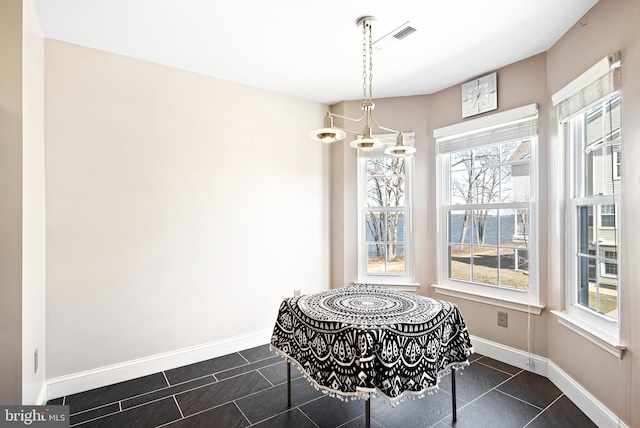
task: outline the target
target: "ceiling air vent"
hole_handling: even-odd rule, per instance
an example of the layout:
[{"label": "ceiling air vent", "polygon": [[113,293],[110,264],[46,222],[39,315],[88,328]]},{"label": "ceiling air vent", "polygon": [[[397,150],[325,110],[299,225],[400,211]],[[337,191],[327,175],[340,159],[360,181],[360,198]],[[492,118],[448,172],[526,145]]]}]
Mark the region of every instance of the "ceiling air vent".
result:
[{"label": "ceiling air vent", "polygon": [[374,42],[373,46],[380,50],[388,48],[399,41],[404,39],[418,30],[409,20],[407,22],[390,32],[383,37]]}]

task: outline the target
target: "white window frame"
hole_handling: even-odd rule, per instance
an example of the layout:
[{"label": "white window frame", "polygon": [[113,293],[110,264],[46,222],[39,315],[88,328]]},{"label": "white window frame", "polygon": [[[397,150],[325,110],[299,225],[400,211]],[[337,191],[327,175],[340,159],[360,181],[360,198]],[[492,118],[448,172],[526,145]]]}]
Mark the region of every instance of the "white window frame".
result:
[{"label": "white window frame", "polygon": [[[596,335],[609,343],[616,344],[619,340],[619,313],[618,320],[599,313],[580,304],[578,298],[579,267],[578,262],[578,207],[588,205],[594,205],[594,222],[592,226],[594,230],[609,229],[616,229],[616,241],[618,245],[618,271],[620,267],[620,229],[617,215],[621,206],[621,194],[586,196],[586,184],[583,180],[585,174],[583,170],[585,164],[583,146],[585,123],[584,112],[589,108],[600,103],[604,103],[618,92],[614,92],[587,106],[568,118],[560,124],[560,137],[565,142],[567,166],[566,170],[568,175],[567,186],[568,211],[566,223],[568,240],[566,257],[567,275],[567,313],[580,323],[595,329]],[[616,205],[615,216],[615,227],[602,227],[601,205]],[[619,307],[621,284],[619,275],[615,276],[604,274],[605,264],[599,246],[596,253],[600,261],[595,276],[614,278],[618,279],[618,307]],[[576,146],[576,142],[580,142],[580,151]]]},{"label": "white window frame", "polygon": [[[577,230],[578,226],[576,222],[577,206],[604,203],[618,203],[618,213],[621,208],[620,195],[603,197],[597,201],[593,199],[583,200],[572,197],[583,193],[575,193],[575,163],[571,156],[571,127],[567,124],[571,118],[585,112],[593,105],[620,90],[620,74],[621,56],[619,51],[603,58],[552,96],[552,103],[557,109],[559,147],[565,147],[565,154],[559,153],[567,167],[565,185],[566,215],[565,226],[567,242],[565,260],[566,281],[565,279],[566,306],[560,310],[551,311],[562,325],[579,334],[613,355],[621,359],[625,348],[620,344],[619,331],[621,314],[618,314],[618,320],[613,320],[575,304],[577,295]],[[600,267],[595,258],[589,263],[590,267],[595,267],[597,276]],[[618,282],[618,300],[622,297],[623,287]],[[599,222],[598,213],[593,213],[593,224]],[[625,250],[618,245],[618,253]],[[614,167],[613,179],[618,174]],[[594,256],[589,254],[589,261]],[[617,270],[620,272],[620,263]]]},{"label": "white window frame", "polygon": [[[433,285],[437,293],[483,302],[536,314],[540,314],[544,306],[540,305],[539,294],[538,251],[538,159],[537,126],[538,108],[536,103],[526,106],[434,130],[437,148],[437,207],[438,211],[437,234],[438,284]],[[448,211],[456,208],[450,204],[450,157],[450,153],[467,148],[529,140],[531,149],[529,165],[530,177],[530,193],[529,202],[511,203],[514,208],[529,208],[529,290],[523,290],[459,280],[449,279],[448,222]],[[499,208],[503,204],[492,204],[492,207]],[[457,143],[466,138],[468,142]],[[523,129],[516,129],[522,123]],[[501,133],[504,128],[510,132]]]},{"label": "white window frame", "polygon": [[[367,175],[366,162],[372,157],[383,157],[392,158],[393,156],[384,154],[384,149],[396,144],[396,134],[377,134],[372,136],[383,141],[384,146],[371,152],[358,150],[357,169],[358,203],[358,283],[404,287],[408,291],[414,291],[420,286],[415,282],[414,265],[412,208],[413,204],[414,156],[404,157],[404,191],[405,207],[399,209],[383,207],[369,208],[367,204]],[[383,273],[369,273],[367,267],[368,257],[367,234],[367,215],[368,211],[401,211],[404,215],[404,240],[405,274]],[[404,144],[410,146],[414,146],[415,132],[403,132]]]}]

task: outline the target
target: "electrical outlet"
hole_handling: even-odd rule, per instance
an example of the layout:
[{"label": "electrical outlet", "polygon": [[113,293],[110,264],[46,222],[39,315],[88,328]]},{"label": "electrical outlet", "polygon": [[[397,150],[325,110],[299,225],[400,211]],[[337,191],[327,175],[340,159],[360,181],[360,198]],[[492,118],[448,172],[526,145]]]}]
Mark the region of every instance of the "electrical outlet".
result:
[{"label": "electrical outlet", "polygon": [[36,348],[34,352],[34,373],[37,373],[38,369],[38,348]]},{"label": "electrical outlet", "polygon": [[504,327],[508,327],[508,314],[505,312],[498,312],[498,326]]},{"label": "electrical outlet", "polygon": [[298,297],[301,296],[301,290],[297,289],[299,290],[294,290],[294,297]]}]

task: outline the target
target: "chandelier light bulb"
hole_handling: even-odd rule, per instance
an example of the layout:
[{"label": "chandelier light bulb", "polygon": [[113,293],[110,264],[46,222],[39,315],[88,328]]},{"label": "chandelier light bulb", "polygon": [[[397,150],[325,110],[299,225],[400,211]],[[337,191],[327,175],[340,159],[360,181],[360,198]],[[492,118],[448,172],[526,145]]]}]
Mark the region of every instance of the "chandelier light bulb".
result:
[{"label": "chandelier light bulb", "polygon": [[328,144],[344,139],[346,137],[346,133],[343,130],[333,127],[333,118],[328,111],[324,119],[324,127],[320,129],[315,130],[310,133],[310,137],[315,140]]},{"label": "chandelier light bulb", "polygon": [[409,146],[405,146],[403,142],[404,138],[402,133],[398,133],[396,145],[388,148],[384,152],[385,154],[397,157],[404,157],[408,156],[413,155],[416,151],[415,147]]}]

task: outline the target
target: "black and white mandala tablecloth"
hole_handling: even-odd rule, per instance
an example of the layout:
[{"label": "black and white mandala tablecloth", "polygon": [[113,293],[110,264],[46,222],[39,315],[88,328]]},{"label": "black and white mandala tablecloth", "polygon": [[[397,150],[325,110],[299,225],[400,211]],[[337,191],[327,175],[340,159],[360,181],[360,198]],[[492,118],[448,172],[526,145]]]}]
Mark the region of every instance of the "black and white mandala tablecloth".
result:
[{"label": "black and white mandala tablecloth", "polygon": [[272,348],[289,360],[296,363],[310,381],[327,393],[340,397],[369,398],[370,394],[378,393],[393,402],[400,401],[408,394],[420,396],[437,387],[440,377],[453,367],[457,368],[468,365],[468,355],[473,352],[467,329],[457,306],[452,303],[369,285],[355,285],[314,294],[284,299],[280,307],[271,342]]}]

